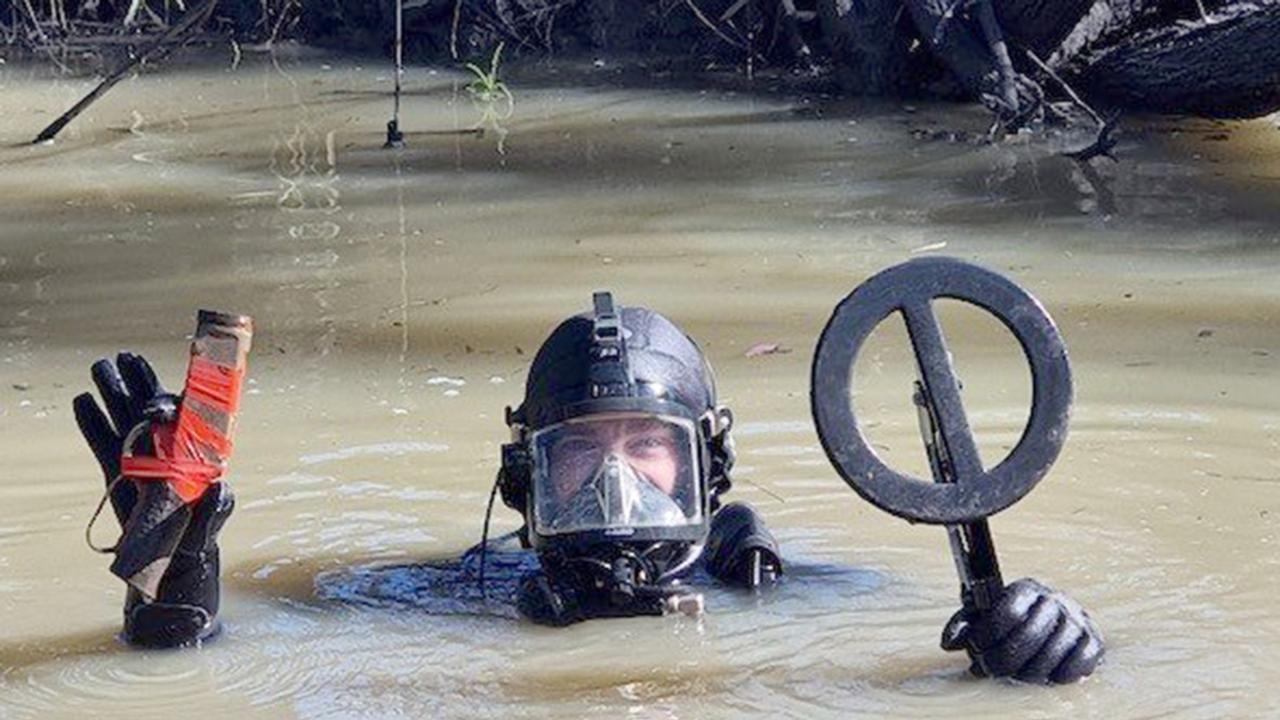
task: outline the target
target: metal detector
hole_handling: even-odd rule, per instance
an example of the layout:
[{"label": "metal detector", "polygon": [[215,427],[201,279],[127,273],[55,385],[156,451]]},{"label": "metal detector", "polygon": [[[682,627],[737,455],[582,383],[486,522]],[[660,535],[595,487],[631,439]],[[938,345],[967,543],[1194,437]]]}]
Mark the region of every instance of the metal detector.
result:
[{"label": "metal detector", "polygon": [[[1065,442],[1072,396],[1072,384],[1065,345],[1051,317],[1029,292],[997,273],[954,258],[936,257],[913,260],[890,268],[865,281],[837,305],[818,342],[812,367],[811,404],[816,428],[826,454],[840,475],[859,495],[877,507],[910,522],[946,525],[966,605],[979,610],[990,608],[1004,586],[986,518],[1018,502],[1045,476]],[[1016,337],[1031,368],[1032,390],[1031,415],[1018,443],[1007,457],[988,471],[982,465],[960,397],[960,385],[932,304],[935,299],[955,299],[975,305],[997,317]],[[894,312],[903,314],[919,371],[913,396],[933,477],[933,483],[889,468],[877,455],[860,428],[852,406],[852,372],[859,350],[873,329]]]}]

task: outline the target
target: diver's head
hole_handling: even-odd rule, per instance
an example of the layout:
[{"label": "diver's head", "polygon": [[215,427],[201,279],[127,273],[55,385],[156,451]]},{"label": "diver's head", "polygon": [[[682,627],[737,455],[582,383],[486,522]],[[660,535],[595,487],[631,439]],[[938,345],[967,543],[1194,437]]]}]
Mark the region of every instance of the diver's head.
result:
[{"label": "diver's head", "polygon": [[595,293],[593,312],[571,317],[558,326],[540,348],[530,369],[523,403],[507,413],[513,442],[503,448],[503,500],[525,516],[529,541],[549,567],[587,559],[603,567],[624,556],[639,565],[648,582],[658,582],[688,564],[705,541],[717,495],[728,489],[732,449],[727,437],[732,414],[717,405],[713,375],[699,347],[662,315],[644,308],[615,308],[610,293]]}]

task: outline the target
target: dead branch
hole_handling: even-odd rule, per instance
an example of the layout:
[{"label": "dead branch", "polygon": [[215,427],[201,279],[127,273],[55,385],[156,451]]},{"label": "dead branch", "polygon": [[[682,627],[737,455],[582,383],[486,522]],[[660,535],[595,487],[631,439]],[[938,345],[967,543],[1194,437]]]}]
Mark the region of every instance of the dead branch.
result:
[{"label": "dead branch", "polygon": [[1075,92],[1073,88],[1064,80],[1047,64],[1043,61],[1030,49],[1023,50],[1028,58],[1060,86],[1072,101],[1081,108],[1100,126],[1104,126],[1105,122],[1101,116]]},{"label": "dead branch", "polygon": [[1093,142],[1079,150],[1060,153],[1086,166],[1095,157],[1106,157],[1114,162],[1118,162],[1112,151],[1118,143],[1115,133],[1118,128],[1119,115],[1117,114],[1106,120],[1102,123]]},{"label": "dead branch", "polygon": [[110,74],[87,95],[47,127],[33,140],[33,144],[50,141],[67,125],[118,82],[134,68],[149,58],[160,56],[169,50],[174,42],[208,18],[212,12],[218,0],[203,0],[200,4],[184,15],[181,21],[140,51],[130,60],[122,65]]}]

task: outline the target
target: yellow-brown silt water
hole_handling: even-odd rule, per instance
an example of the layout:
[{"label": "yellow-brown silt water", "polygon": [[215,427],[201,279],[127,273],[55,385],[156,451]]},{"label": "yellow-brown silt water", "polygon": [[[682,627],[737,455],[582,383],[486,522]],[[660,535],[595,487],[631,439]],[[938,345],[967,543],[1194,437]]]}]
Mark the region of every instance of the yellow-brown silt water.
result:
[{"label": "yellow-brown silt water", "polygon": [[[1037,143],[979,144],[928,139],[934,130],[983,130],[983,113],[958,106],[826,103],[752,88],[688,90],[618,80],[611,67],[513,74],[514,113],[480,135],[464,132],[485,117],[453,69],[410,68],[402,119],[409,146],[382,150],[391,71],[376,61],[300,53],[165,69],[123,82],[48,146],[19,146],[92,86],[12,62],[0,72],[0,718],[767,717],[1265,718],[1280,714],[1280,132],[1272,119],[1239,124],[1131,118],[1118,162],[1083,170]],[[739,462],[731,498],[753,503],[768,520],[790,565],[783,584],[756,597],[710,587],[703,617],[632,618],[547,630],[494,613],[452,612],[437,599],[368,597],[324,582],[381,565],[451,557],[477,541],[505,430],[503,407],[518,404],[534,350],[559,319],[587,309],[593,289],[664,312],[700,341],[716,371],[722,400],[736,411]],[[1108,659],[1093,678],[1072,687],[1031,687],[969,678],[964,658],[938,649],[940,630],[958,604],[957,581],[942,528],[907,524],[862,502],[827,463],[809,417],[809,367],[816,339],[836,303],[875,271],[929,253],[962,257],[1008,275],[1037,295],[1057,321],[1069,347],[1076,388],[1070,436],[1054,470],[1025,500],[991,520],[1006,579],[1031,575],[1066,591],[1091,611],[1108,639]],[[90,362],[126,348],[147,354],[171,387],[180,384],[197,307],[252,314],[258,328],[230,475],[239,503],[222,536],[224,634],[202,648],[173,652],[132,651],[117,640],[124,587],[84,544],[83,529],[103,483],[73,421],[70,398],[89,387]],[[992,317],[959,303],[940,312],[984,459],[993,465],[1020,436],[1030,398],[1028,374],[1015,342]],[[878,330],[855,372],[856,399],[877,449],[896,467],[926,473],[911,397],[914,364],[900,323]],[[493,533],[512,531],[519,520],[498,503]],[[109,543],[117,530],[107,518],[95,537]]]}]

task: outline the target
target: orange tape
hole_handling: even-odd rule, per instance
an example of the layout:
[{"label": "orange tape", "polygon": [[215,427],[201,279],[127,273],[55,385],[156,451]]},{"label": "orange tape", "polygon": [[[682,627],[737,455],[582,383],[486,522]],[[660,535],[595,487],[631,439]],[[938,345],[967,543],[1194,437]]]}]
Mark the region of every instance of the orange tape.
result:
[{"label": "orange tape", "polygon": [[243,372],[221,365],[201,356],[192,356],[189,366],[184,397],[196,399],[202,403],[232,416],[237,411],[243,382]]},{"label": "orange tape", "polygon": [[[199,412],[187,406],[188,402],[195,401],[211,410],[228,415],[228,424],[237,411],[243,382],[244,371],[225,367],[200,356],[192,356],[184,395],[176,423],[155,426],[151,429],[155,457],[125,455],[121,462],[121,475],[139,481],[164,481],[169,483],[179,497],[189,504],[199,500],[211,485],[221,479],[232,451],[232,442],[228,436],[205,421]],[[210,456],[218,458],[217,463],[207,460]]]}]

